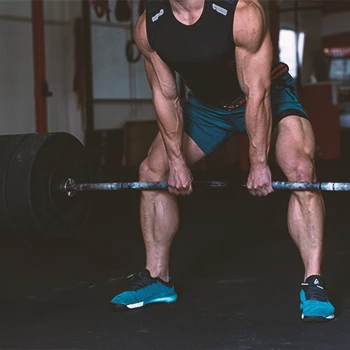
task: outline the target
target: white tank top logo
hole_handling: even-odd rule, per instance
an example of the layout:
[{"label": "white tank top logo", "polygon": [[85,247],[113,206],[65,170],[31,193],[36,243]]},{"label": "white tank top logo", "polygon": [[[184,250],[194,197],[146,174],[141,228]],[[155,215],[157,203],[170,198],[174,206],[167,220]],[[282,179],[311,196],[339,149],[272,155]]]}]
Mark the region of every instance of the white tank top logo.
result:
[{"label": "white tank top logo", "polygon": [[219,13],[225,16],[227,15],[228,11],[225,9],[215,4],[212,4],[212,8]]},{"label": "white tank top logo", "polygon": [[154,22],[158,20],[160,16],[162,16],[164,14],[164,10],[162,8],[159,13],[158,13],[154,16],[152,18],[152,22]]}]

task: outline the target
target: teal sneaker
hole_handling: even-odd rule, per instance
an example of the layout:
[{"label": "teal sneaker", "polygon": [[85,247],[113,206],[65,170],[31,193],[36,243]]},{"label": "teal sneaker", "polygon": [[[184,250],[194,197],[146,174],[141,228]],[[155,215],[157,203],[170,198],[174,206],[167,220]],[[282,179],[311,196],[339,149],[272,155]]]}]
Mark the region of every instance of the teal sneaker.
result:
[{"label": "teal sneaker", "polygon": [[335,309],[329,300],[326,292],[325,283],[322,277],[317,275],[313,275],[308,277],[305,282],[301,284],[302,286],[300,293],[300,308],[302,312],[301,317],[303,321],[308,322],[323,322],[331,320],[335,318]]},{"label": "teal sneaker", "polygon": [[172,303],[176,301],[178,297],[171,281],[166,282],[159,278],[152,278],[148,269],[144,269],[139,272],[128,276],[131,280],[130,286],[123,292],[117,295],[111,300],[110,305],[112,309],[133,309],[140,308],[148,304],[155,303]]}]

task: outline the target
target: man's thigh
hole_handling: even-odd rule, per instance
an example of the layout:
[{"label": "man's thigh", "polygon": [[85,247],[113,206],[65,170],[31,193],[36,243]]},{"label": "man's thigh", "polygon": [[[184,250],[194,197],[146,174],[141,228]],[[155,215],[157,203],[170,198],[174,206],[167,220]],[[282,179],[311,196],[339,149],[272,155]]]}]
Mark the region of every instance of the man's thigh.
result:
[{"label": "man's thigh", "polygon": [[297,88],[294,80],[290,74],[286,72],[278,81],[273,83],[271,90],[271,104],[274,132],[273,130],[272,148],[272,152],[281,168],[286,172],[300,162],[309,160],[313,161],[315,149],[315,141],[312,128],[305,111],[298,98]]}]

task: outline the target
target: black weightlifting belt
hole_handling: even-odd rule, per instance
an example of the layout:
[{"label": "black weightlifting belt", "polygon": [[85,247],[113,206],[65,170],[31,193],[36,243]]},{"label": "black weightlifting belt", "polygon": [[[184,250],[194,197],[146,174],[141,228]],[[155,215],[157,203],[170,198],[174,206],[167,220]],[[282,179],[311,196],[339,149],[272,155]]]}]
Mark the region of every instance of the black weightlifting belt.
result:
[{"label": "black weightlifting belt", "polygon": [[[271,81],[275,83],[286,73],[289,71],[289,66],[286,64],[282,62],[278,62],[274,64],[273,65],[271,71]],[[215,105],[213,106],[215,107],[228,110],[230,111],[238,108],[246,104],[246,97],[247,96],[243,95],[228,103],[222,102]]]}]

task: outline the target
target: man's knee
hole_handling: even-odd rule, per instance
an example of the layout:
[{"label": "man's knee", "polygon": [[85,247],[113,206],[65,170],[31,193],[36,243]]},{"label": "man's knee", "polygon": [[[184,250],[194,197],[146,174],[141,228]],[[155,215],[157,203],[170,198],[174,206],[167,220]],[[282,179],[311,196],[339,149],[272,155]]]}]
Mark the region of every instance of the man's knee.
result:
[{"label": "man's knee", "polygon": [[168,171],[168,167],[164,164],[162,162],[158,162],[155,160],[151,160],[148,156],[141,164],[139,170],[139,180],[145,182],[149,182],[164,181],[166,178]]},{"label": "man's knee", "polygon": [[313,159],[308,155],[304,155],[301,157],[294,157],[296,158],[291,160],[287,161],[288,165],[284,171],[289,181],[306,182],[310,182],[315,181],[315,171]]}]

